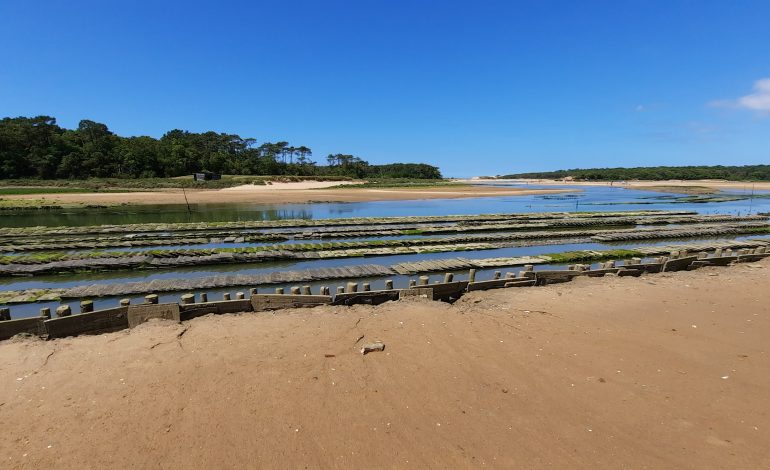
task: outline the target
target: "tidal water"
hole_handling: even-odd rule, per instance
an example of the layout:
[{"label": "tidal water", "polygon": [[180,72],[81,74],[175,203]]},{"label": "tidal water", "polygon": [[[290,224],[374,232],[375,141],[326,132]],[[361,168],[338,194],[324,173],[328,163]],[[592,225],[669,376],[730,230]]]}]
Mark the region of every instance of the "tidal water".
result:
[{"label": "tidal water", "polygon": [[352,217],[416,216],[523,212],[653,210],[692,210],[703,214],[724,213],[743,215],[770,211],[770,198],[758,191],[752,199],[747,191],[734,191],[724,194],[739,194],[747,198],[739,201],[698,203],[682,202],[684,196],[606,186],[589,186],[577,188],[573,186],[554,186],[518,185],[509,183],[504,185],[531,188],[552,188],[567,189],[575,192],[561,194],[425,200],[358,202],[322,202],[298,204],[261,204],[257,203],[192,205],[189,214],[185,206],[173,205],[125,206],[97,209],[72,209],[61,211],[19,211],[0,215],[0,226],[75,226],[109,224],[236,221],[259,220],[344,218]]},{"label": "tidal water", "polygon": [[[166,222],[243,221],[249,220],[312,219],[384,216],[424,216],[437,215],[561,211],[565,212],[643,210],[691,210],[703,214],[727,214],[744,215],[770,212],[770,197],[757,191],[752,198],[750,190],[729,192],[722,195],[738,195],[745,199],[721,202],[683,202],[686,196],[605,186],[580,187],[563,186],[573,192],[562,194],[451,199],[341,203],[276,204],[222,204],[194,205],[190,214],[185,207],[170,205],[53,211],[12,212],[0,215],[0,226],[70,226]],[[199,277],[223,274],[252,274],[362,264],[377,264],[390,265],[407,261],[460,257],[471,258],[510,257],[590,249],[630,248],[648,243],[640,242],[605,244],[596,243],[544,245],[461,252],[433,253],[322,260],[293,260],[245,265],[230,265],[166,270],[53,275],[28,278],[0,278],[0,290],[17,290],[31,288],[71,287],[87,284],[117,283],[186,277]],[[41,307],[56,307],[60,302],[46,302],[11,306],[14,318],[36,315]],[[244,291],[245,287],[207,290],[211,299],[221,298],[222,292]],[[96,308],[103,308],[115,305],[118,299],[95,299]],[[409,278],[405,276],[392,276],[397,287],[406,287]],[[165,301],[177,301],[180,293],[163,293],[160,298]],[[383,279],[369,279],[373,289],[382,288]],[[479,271],[479,279],[491,278],[493,270]],[[684,243],[691,240],[654,241],[650,244]],[[327,286],[343,285],[345,280],[323,282]],[[557,186],[529,186],[528,188],[561,188]],[[494,183],[498,185],[523,186],[509,183]],[[167,248],[186,248],[170,244]],[[311,283],[315,289],[322,283]],[[370,240],[384,237],[363,237]],[[243,246],[252,246],[260,243],[248,243]],[[720,239],[742,238],[727,236]],[[462,279],[464,274],[458,273],[458,279]]]}]

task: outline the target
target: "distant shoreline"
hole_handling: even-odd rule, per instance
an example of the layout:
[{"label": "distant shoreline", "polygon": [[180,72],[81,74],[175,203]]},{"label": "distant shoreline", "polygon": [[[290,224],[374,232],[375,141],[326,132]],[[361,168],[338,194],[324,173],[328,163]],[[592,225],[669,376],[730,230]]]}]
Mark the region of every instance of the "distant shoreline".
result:
[{"label": "distant shoreline", "polygon": [[749,190],[754,189],[760,191],[770,190],[770,182],[743,182],[720,180],[644,180],[622,181],[567,181],[548,179],[480,179],[478,180],[463,180],[477,183],[514,182],[524,184],[550,185],[557,186],[609,186],[641,190],[648,190],[686,194],[705,194],[692,188],[709,188],[716,191],[727,190]]}]

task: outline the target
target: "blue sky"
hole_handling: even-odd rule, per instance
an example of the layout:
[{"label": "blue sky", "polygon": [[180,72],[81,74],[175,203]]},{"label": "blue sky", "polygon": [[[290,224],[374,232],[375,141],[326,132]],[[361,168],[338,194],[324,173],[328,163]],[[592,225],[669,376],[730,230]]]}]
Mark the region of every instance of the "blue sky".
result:
[{"label": "blue sky", "polygon": [[432,1],[152,1],[42,1],[0,0],[0,116],[53,115],[64,127],[75,127],[81,118],[105,122],[116,134],[161,136],[168,129],[231,132],[262,141],[284,140],[311,147],[319,162],[329,153],[352,153],[372,162],[423,161],[437,165],[450,177],[581,167],[675,164],[770,164],[770,79],[770,46],[770,1]]}]

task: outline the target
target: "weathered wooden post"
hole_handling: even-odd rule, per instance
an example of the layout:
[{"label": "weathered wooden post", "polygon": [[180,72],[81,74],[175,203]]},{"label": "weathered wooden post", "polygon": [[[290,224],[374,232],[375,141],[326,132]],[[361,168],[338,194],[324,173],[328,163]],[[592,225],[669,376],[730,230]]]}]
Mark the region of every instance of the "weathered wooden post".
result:
[{"label": "weathered wooden post", "polygon": [[326,295],[326,296],[330,295],[330,288],[327,286],[321,286],[320,291],[320,295]]},{"label": "weathered wooden post", "polygon": [[524,271],[526,272],[530,272],[534,271],[534,265],[530,264],[526,264],[525,266],[524,264]]},{"label": "weathered wooden post", "polygon": [[145,296],[145,302],[148,304],[158,304],[159,300],[158,295],[156,294],[150,294]]},{"label": "weathered wooden post", "polygon": [[337,286],[336,289],[336,293],[339,294],[344,294],[345,292],[345,288],[342,286]]},{"label": "weathered wooden post", "polygon": [[385,289],[388,290],[392,290],[393,288],[393,280],[386,280],[385,283]]},{"label": "weathered wooden post", "polygon": [[0,309],[0,321],[12,320],[11,319],[10,308],[4,307]]},{"label": "weathered wooden post", "polygon": [[200,302],[203,303],[207,303],[208,301],[208,297],[207,293],[203,292],[204,293],[200,293]]},{"label": "weathered wooden post", "polygon": [[49,307],[45,307],[40,309],[40,316],[49,319],[51,318],[51,310]]},{"label": "weathered wooden post", "polygon": [[66,317],[71,315],[71,309],[69,305],[62,305],[58,307],[57,306],[56,313],[57,317]]},{"label": "weathered wooden post", "polygon": [[475,282],[476,270],[477,269],[470,269],[469,271],[468,282],[471,283]]},{"label": "weathered wooden post", "polygon": [[279,295],[283,295],[284,293],[284,288],[278,287],[279,288],[275,288],[275,294]]},{"label": "weathered wooden post", "polygon": [[254,287],[249,289],[250,295],[250,296],[257,295],[258,293],[258,288]]},{"label": "weathered wooden post", "polygon": [[354,282],[348,282],[347,285],[346,292],[349,293],[354,293],[358,292],[358,284]]},{"label": "weathered wooden post", "polygon": [[421,276],[420,275],[418,284],[421,286],[424,286],[429,285],[430,278],[428,277],[430,276]]},{"label": "weathered wooden post", "polygon": [[453,282],[453,279],[454,277],[452,273],[446,273],[444,277],[444,283],[449,283]]},{"label": "weathered wooden post", "polygon": [[195,301],[195,295],[191,293],[189,293],[181,296],[180,301],[181,299],[181,304],[185,305],[189,304],[193,304]]},{"label": "weathered wooden post", "polygon": [[89,300],[85,300],[80,302],[80,312],[83,313],[88,313],[93,312],[94,308],[93,303],[93,301]]},{"label": "weathered wooden post", "polygon": [[244,300],[245,298],[245,294],[242,292],[237,292],[236,295],[236,299],[239,300]]},{"label": "weathered wooden post", "polygon": [[227,293],[223,293],[223,300],[226,301],[230,301],[231,299],[231,295],[228,291]]},{"label": "weathered wooden post", "polygon": [[291,286],[290,293],[293,295],[300,295],[300,287],[298,286],[293,286],[292,288]]},{"label": "weathered wooden post", "polygon": [[312,295],[311,288],[311,286],[307,285],[305,285],[301,287],[301,293],[304,295]]},{"label": "weathered wooden post", "polygon": [[416,280],[412,279],[410,279],[408,284],[410,288],[418,286]]},{"label": "weathered wooden post", "polygon": [[119,305],[122,307],[126,307],[130,305],[131,301],[129,298],[124,298],[119,301]]},{"label": "weathered wooden post", "polygon": [[501,271],[494,271],[494,279],[497,280],[501,278]]}]

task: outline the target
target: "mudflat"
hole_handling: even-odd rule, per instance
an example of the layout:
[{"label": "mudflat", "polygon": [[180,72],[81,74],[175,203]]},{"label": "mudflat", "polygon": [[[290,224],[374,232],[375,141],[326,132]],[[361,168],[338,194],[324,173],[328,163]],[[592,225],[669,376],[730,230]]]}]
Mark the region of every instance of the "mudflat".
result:
[{"label": "mudflat", "polygon": [[[770,260],[738,266],[632,278],[578,279],[569,284],[469,293],[454,305],[416,300],[386,303],[380,306],[331,307],[203,317],[185,323],[153,322],[117,333],[55,340],[13,339],[0,344],[0,423],[5,433],[0,445],[3,468],[465,468],[763,468],[770,468],[770,355],[768,351],[770,332]],[[361,345],[380,340],[385,350],[361,355]]]},{"label": "mudflat", "polygon": [[155,191],[140,191],[88,193],[32,194],[5,196],[0,196],[0,199],[42,201],[48,204],[74,204],[97,205],[131,204],[135,205],[150,204],[176,204],[251,203],[277,204],[284,203],[329,202],[354,202],[398,200],[444,199],[504,196],[516,196],[570,192],[563,189],[531,189],[516,187],[475,186],[469,185],[404,188],[333,188],[329,186],[339,186],[340,182],[291,182],[266,185],[246,185],[216,190],[186,189],[163,189]]}]

